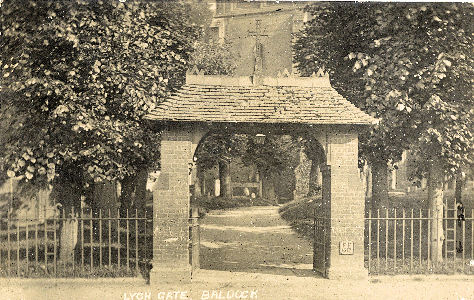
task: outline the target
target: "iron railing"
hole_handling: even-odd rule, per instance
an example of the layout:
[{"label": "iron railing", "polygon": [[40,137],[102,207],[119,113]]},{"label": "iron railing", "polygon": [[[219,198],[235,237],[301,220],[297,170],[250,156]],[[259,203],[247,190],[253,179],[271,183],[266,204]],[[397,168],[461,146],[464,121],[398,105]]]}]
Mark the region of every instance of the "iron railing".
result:
[{"label": "iron railing", "polygon": [[66,217],[64,213],[58,211],[53,214],[44,213],[42,217],[31,217],[26,214],[19,216],[9,215],[5,218],[0,220],[0,276],[15,277],[42,277],[46,276],[69,277],[94,276],[127,276],[134,275],[149,268],[152,252],[152,217],[145,211],[140,214],[138,210],[128,211],[120,211],[83,209],[78,213],[73,211]]},{"label": "iron railing", "polygon": [[440,233],[433,237],[434,240],[441,240],[442,253],[441,257],[433,257],[430,240],[432,224],[438,220],[430,211],[421,209],[415,210],[396,209],[386,210],[369,211],[365,221],[365,262],[370,274],[402,274],[441,273],[446,274],[455,273],[474,274],[474,231],[473,220],[474,209],[461,217],[456,214],[448,215],[446,208],[442,220],[443,228],[443,234]]}]

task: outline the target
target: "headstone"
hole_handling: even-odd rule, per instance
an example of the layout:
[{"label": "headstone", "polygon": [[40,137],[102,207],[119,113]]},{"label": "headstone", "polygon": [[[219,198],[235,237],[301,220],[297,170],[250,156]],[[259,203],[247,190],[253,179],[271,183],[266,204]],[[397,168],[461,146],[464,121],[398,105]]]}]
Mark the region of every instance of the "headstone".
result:
[{"label": "headstone", "polygon": [[398,170],[394,169],[392,170],[391,171],[391,189],[394,190],[397,188],[397,171]]},{"label": "headstone", "polygon": [[74,250],[76,246],[77,242],[78,228],[78,219],[74,216],[68,216],[67,220],[62,221],[62,226],[60,238],[61,239],[60,244],[61,242],[59,257],[61,261],[66,263],[73,262],[74,256]]},{"label": "headstone", "polygon": [[424,177],[421,181],[421,188],[424,189],[427,187],[427,179],[425,178]]},{"label": "headstone", "polygon": [[218,179],[215,180],[215,185],[214,194],[216,197],[220,196],[220,180]]}]

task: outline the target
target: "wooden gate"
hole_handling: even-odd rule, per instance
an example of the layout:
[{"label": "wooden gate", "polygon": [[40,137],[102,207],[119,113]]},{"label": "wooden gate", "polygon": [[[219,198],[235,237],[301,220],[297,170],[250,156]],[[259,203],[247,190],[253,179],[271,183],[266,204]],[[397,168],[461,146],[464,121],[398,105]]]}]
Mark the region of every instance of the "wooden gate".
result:
[{"label": "wooden gate", "polygon": [[330,243],[329,226],[330,219],[328,217],[320,215],[318,216],[315,211],[314,226],[313,249],[313,269],[322,275],[322,276],[327,277],[327,272],[329,265],[329,247]]}]

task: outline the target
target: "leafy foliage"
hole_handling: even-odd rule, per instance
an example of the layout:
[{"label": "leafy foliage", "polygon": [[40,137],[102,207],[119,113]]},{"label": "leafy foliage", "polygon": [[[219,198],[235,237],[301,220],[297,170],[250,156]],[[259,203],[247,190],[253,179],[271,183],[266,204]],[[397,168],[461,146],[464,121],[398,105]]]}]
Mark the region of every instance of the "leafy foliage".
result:
[{"label": "leafy foliage", "polygon": [[[433,159],[443,164],[446,170],[454,171],[463,164],[472,163],[473,138],[472,133],[474,112],[472,98],[473,61],[472,20],[474,8],[470,3],[417,4],[413,3],[328,3],[311,5],[306,8],[314,17],[298,36],[295,46],[295,58],[302,73],[307,75],[324,66],[330,73],[333,86],[344,96],[365,111],[381,119],[380,124],[361,136],[361,154],[368,160],[399,160],[402,151],[408,148],[415,149],[422,160]],[[419,164],[419,171],[423,173],[425,164]]]},{"label": "leafy foliage", "polygon": [[49,1],[43,0],[23,1],[6,1],[1,7],[0,66],[1,70],[0,111],[2,122],[0,148],[1,153],[0,170],[10,177],[23,175],[23,180],[39,186],[54,182],[61,174],[82,177],[84,182],[112,180],[134,173],[137,165],[155,161],[159,154],[159,136],[145,125],[144,117],[148,110],[182,84],[193,45],[199,34],[198,27],[187,22],[190,9],[185,3],[166,1]]},{"label": "leafy foliage", "polygon": [[195,155],[197,159],[198,166],[203,169],[210,169],[220,162],[229,163],[233,158],[242,156],[245,152],[247,147],[247,136],[243,135],[226,133],[215,133],[207,136],[200,145],[197,150]]},{"label": "leafy foliage", "polygon": [[267,135],[263,144],[257,142],[256,137],[250,137],[249,140],[245,155],[243,157],[244,162],[255,164],[261,175],[266,176],[274,174],[278,174],[284,169],[288,167],[295,167],[295,161],[294,157],[297,155],[299,148],[299,144],[293,137],[289,136]]},{"label": "leafy foliage", "polygon": [[231,44],[221,44],[211,39],[211,40],[202,39],[196,42],[195,49],[191,58],[190,66],[194,67],[208,75],[233,75],[236,68],[237,55],[233,50],[232,52]]}]

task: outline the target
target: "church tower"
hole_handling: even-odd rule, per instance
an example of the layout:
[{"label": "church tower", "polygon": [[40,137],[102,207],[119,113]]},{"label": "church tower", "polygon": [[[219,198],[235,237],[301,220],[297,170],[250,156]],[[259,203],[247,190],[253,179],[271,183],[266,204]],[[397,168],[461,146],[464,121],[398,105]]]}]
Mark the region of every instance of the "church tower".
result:
[{"label": "church tower", "polygon": [[217,0],[212,2],[210,6],[214,13],[210,31],[211,38],[220,42],[230,44],[237,57],[237,66],[235,76],[275,76],[287,69],[290,73],[293,71],[292,50],[293,33],[300,30],[307,19],[307,15],[303,10],[307,3],[299,1],[292,2],[258,1],[229,1]]}]

